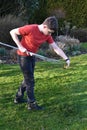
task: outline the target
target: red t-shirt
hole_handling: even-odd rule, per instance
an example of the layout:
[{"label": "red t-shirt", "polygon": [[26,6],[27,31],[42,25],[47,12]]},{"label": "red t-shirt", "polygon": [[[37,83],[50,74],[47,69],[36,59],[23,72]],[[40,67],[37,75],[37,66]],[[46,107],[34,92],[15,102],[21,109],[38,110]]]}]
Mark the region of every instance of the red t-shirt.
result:
[{"label": "red t-shirt", "polygon": [[[51,38],[53,37],[49,35],[45,35],[41,32],[40,31],[37,24],[32,24],[30,25],[26,25],[22,27],[19,28],[19,31],[22,37],[21,42],[21,43],[23,46],[24,47],[29,51],[35,53],[36,53],[41,44],[45,43],[43,42],[48,42],[50,44],[54,42],[53,38]],[[26,56],[27,54],[24,53],[19,50],[16,52],[20,55]]]}]

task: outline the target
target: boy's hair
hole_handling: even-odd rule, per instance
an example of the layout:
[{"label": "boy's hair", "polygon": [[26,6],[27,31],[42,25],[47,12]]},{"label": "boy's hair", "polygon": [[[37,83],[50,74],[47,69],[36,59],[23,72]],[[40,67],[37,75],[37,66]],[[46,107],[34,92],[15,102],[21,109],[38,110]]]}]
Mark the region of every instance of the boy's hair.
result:
[{"label": "boy's hair", "polygon": [[56,31],[58,30],[58,22],[55,16],[51,16],[51,17],[46,18],[43,23],[43,24],[48,26],[49,29]]}]

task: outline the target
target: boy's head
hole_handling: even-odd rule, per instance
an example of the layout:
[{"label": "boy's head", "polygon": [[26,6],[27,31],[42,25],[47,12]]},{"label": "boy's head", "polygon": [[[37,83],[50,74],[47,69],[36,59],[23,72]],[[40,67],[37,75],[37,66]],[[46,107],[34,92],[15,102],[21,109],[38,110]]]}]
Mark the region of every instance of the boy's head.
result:
[{"label": "boy's head", "polygon": [[51,17],[46,18],[43,23],[43,25],[47,25],[48,29],[55,31],[59,30],[58,29],[58,22],[55,16],[51,16]]}]

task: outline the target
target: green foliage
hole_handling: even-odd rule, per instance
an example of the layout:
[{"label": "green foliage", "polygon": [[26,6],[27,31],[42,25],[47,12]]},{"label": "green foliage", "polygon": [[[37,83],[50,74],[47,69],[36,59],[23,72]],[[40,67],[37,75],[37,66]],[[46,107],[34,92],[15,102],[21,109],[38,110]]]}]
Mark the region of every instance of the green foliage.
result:
[{"label": "green foliage", "polygon": [[34,22],[35,18],[34,20],[35,16],[35,11],[37,10],[39,5],[38,0],[19,0],[20,8],[20,16],[25,20],[29,22],[27,23],[31,23]]},{"label": "green foliage", "polygon": [[48,16],[48,12],[47,3],[49,1],[45,0],[38,0],[39,4],[38,8],[35,12],[35,16],[34,23],[37,22],[35,23],[41,24],[46,17]]},{"label": "green foliage", "polygon": [[[72,0],[74,1],[68,0],[63,0],[65,1],[60,0],[56,1],[58,0],[49,0],[47,6],[48,4],[49,12],[50,13],[51,13],[56,9],[57,11],[58,9],[57,13],[54,14],[57,16],[58,16],[60,16],[60,15],[59,15],[58,15],[58,12],[59,10],[60,11],[59,13],[62,12],[61,15],[61,19],[62,18],[65,19],[70,22],[71,22],[72,25],[76,25],[78,27],[86,27],[87,25],[87,12],[86,14],[87,10],[87,0],[82,1],[80,0]],[[62,16],[63,13],[66,15]],[[52,9],[52,12],[51,11]]]},{"label": "green foliage", "polygon": [[[19,85],[22,80],[23,77],[18,65],[8,65],[4,64],[0,65],[0,130],[67,130],[86,130],[87,128],[87,53],[86,55],[82,55],[75,57],[71,57],[71,64],[70,68],[66,69],[63,69],[63,62],[61,61],[57,64],[50,63],[44,62],[38,62],[36,63],[35,74],[35,80],[36,84],[35,91],[35,95],[39,104],[44,106],[45,109],[42,111],[29,111],[27,110],[27,106],[26,104],[22,104],[16,105],[13,103],[14,97]],[[26,94],[25,97],[26,99]]]},{"label": "green foliage", "polygon": [[17,15],[19,12],[19,5],[18,0],[9,0],[11,1],[7,0],[0,0],[0,16],[4,16],[10,14],[12,14]]},{"label": "green foliage", "polygon": [[87,6],[87,1],[86,0],[82,1],[78,0],[74,0],[74,1],[71,2],[71,0],[69,4],[68,3],[64,5],[66,6],[64,6],[67,11],[67,16],[68,20],[72,22],[74,26],[75,25],[78,27],[86,27],[87,23],[86,18],[87,20],[87,12],[86,14]]},{"label": "green foliage", "polygon": [[2,0],[0,2],[0,14],[1,16],[9,14],[13,14],[17,16],[21,17],[29,23],[41,23],[47,16],[51,15],[55,15],[59,20],[59,22],[60,26],[62,21],[63,22],[65,20],[69,21],[70,23],[71,21],[72,26],[74,25],[78,27],[87,27],[87,0],[81,1],[83,0],[72,0],[74,1],[68,0],[37,0],[9,0],[11,1],[6,0],[2,1]]}]

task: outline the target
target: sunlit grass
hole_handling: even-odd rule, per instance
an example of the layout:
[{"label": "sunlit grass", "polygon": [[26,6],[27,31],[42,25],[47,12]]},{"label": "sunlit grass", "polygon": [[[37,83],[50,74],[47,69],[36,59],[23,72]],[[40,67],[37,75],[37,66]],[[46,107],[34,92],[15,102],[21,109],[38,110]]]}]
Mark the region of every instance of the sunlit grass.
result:
[{"label": "sunlit grass", "polygon": [[[87,128],[87,56],[86,54],[84,55],[77,56],[75,57],[71,57],[71,64],[70,68],[66,69],[63,68],[63,64],[64,62],[62,60],[57,64],[46,62],[38,62],[36,63],[35,74],[35,94],[37,101],[40,105],[44,106],[44,110],[42,111],[28,111],[27,108],[27,104],[23,104],[15,105],[13,102],[15,94],[22,80],[22,74],[18,65],[9,65],[1,64],[0,67],[0,130],[86,130]],[[25,97],[26,99],[26,95],[25,93]]]}]

